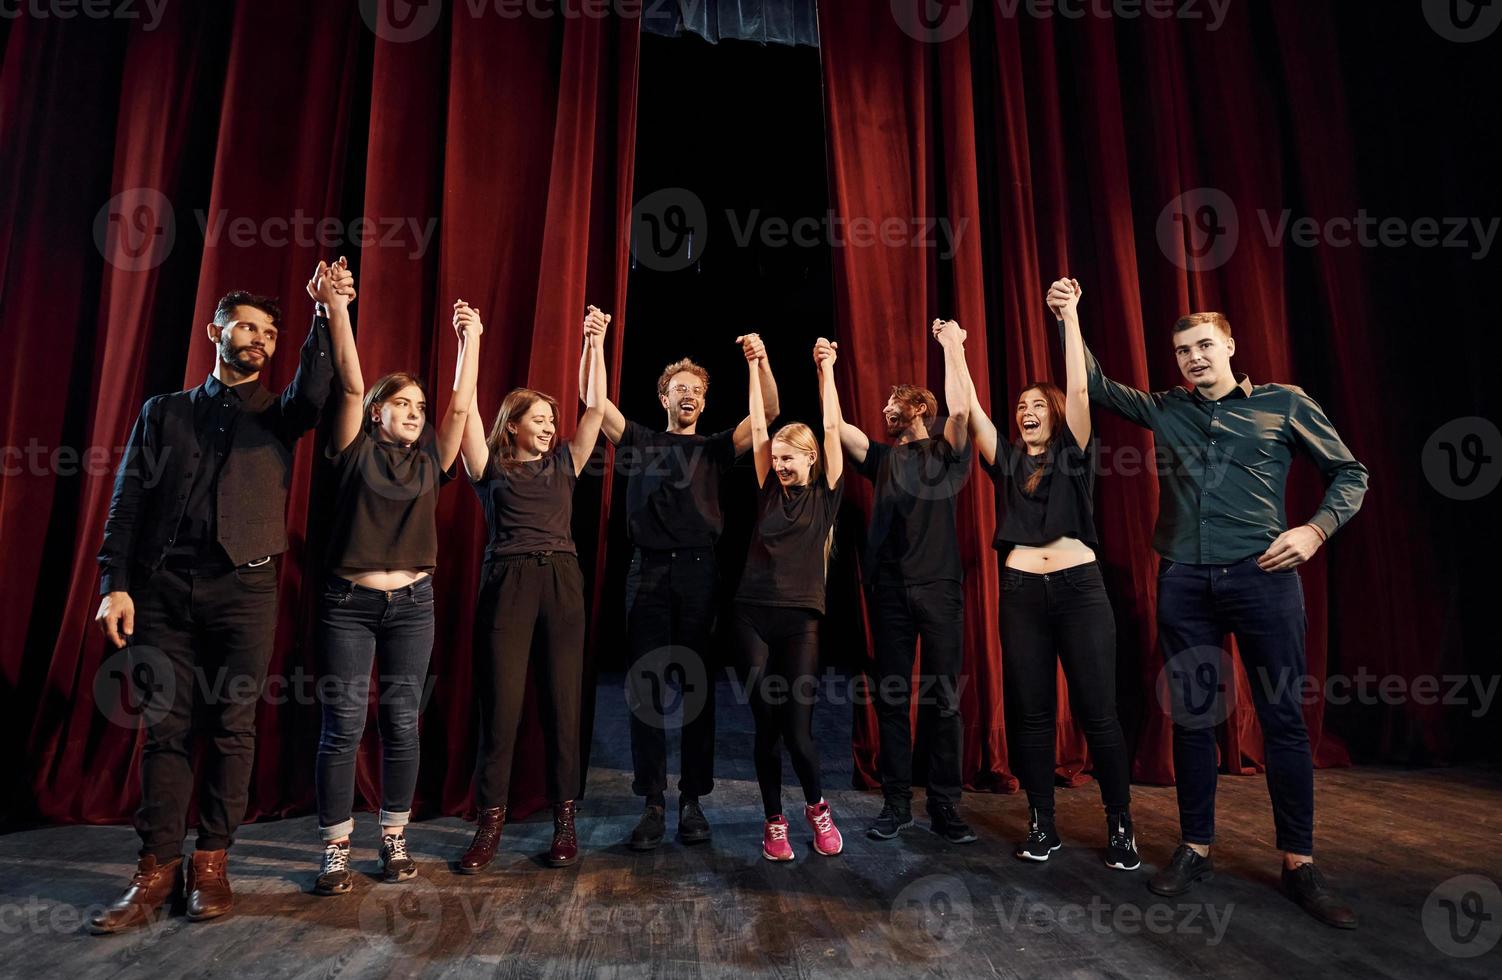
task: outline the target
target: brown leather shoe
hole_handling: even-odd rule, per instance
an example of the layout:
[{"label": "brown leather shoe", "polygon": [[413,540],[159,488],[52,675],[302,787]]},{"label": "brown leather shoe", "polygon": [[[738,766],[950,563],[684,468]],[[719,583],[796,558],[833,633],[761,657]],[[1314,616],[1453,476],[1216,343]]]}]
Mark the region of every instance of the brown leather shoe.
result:
[{"label": "brown leather shoe", "polygon": [[187,917],[194,922],[226,915],[232,910],[233,898],[227,873],[227,854],[225,850],[196,850],[187,869],[186,888],[188,894]]},{"label": "brown leather shoe", "polygon": [[481,810],[478,815],[475,836],[469,848],[460,859],[457,870],[464,874],[475,874],[485,869],[493,859],[505,821],[506,807],[504,805]]},{"label": "brown leather shoe", "polygon": [[180,857],[160,864],[154,855],[139,858],[138,867],[124,893],[112,904],[90,918],[90,931],[96,935],[106,935],[154,921],[165,903],[181,894],[183,863]]},{"label": "brown leather shoe", "polygon": [[578,859],[578,853],[575,823],[575,801],[566,801],[554,805],[554,817],[555,827],[553,839],[548,858],[549,864],[554,867],[564,867],[574,865]]}]

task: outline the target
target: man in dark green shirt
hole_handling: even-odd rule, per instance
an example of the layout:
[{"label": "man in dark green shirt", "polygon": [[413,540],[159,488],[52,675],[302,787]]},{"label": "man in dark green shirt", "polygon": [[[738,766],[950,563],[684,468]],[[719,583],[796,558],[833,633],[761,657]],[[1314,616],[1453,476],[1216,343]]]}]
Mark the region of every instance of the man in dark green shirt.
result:
[{"label": "man in dark green shirt", "polygon": [[[1107,379],[1087,349],[1090,400],[1155,433],[1161,504],[1153,545],[1163,557],[1158,586],[1158,622],[1174,719],[1174,757],[1182,840],[1171,861],[1149,884],[1155,893],[1174,897],[1210,874],[1217,770],[1216,723],[1223,719],[1229,657],[1222,646],[1226,632],[1236,636],[1264,736],[1266,766],[1286,889],[1300,905],[1329,926],[1355,928],[1356,915],[1330,891],[1313,862],[1313,765],[1299,694],[1306,671],[1304,598],[1296,569],[1357,512],[1368,485],[1368,470],[1354,458],[1319,405],[1297,386],[1256,384],[1230,370],[1235,344],[1228,319],[1217,312],[1186,316],[1174,326],[1174,355],[1189,387],[1148,394]],[[1286,477],[1295,449],[1310,455],[1328,481],[1323,503],[1308,521],[1290,529],[1284,505]],[[1066,301],[1078,284],[1061,279],[1050,290]]]}]

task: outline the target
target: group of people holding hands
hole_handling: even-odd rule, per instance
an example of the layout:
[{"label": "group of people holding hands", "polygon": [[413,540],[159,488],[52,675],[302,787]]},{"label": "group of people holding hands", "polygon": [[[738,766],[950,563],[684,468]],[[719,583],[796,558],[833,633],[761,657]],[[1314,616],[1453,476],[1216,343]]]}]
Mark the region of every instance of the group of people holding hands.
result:
[{"label": "group of people holding hands", "polygon": [[[754,762],[765,814],[761,852],[771,862],[794,859],[793,837],[782,799],[782,750],[791,758],[815,852],[837,856],[845,845],[823,791],[812,727],[813,691],[831,548],[848,466],[874,486],[861,570],[872,634],[883,804],[866,834],[885,842],[912,825],[914,668],[921,639],[919,726],[927,731],[927,810],[933,832],[954,845],[977,840],[958,810],[964,780],[960,704],[964,611],[956,503],[976,450],[996,489],[1001,576],[999,614],[1015,770],[1028,796],[1028,830],[1015,856],[1042,863],[1063,844],[1054,821],[1055,665],[1063,663],[1073,713],[1086,735],[1107,818],[1105,864],[1124,871],[1141,867],[1130,809],[1130,762],[1115,702],[1115,622],[1096,552],[1094,403],[1153,431],[1160,453],[1158,620],[1166,659],[1237,636],[1248,670],[1304,672],[1304,597],[1295,569],[1359,508],[1368,478],[1316,403],[1295,386],[1253,383],[1230,370],[1236,342],[1221,313],[1187,315],[1174,326],[1174,352],[1187,386],[1150,394],[1106,379],[1081,337],[1078,282],[1060,278],[1045,297],[1060,326],[1066,379],[1028,383],[1011,404],[1012,431],[1001,433],[979,400],[965,357],[966,331],[951,319],[930,325],[944,359],[944,410],[921,384],[896,384],[882,410],[886,431],[876,440],[844,419],[835,380],[839,344],[820,338],[812,354],[822,410],[816,426],[794,421],[773,430],[780,403],[765,344],[755,333],[736,338],[747,363],[747,414],[733,429],[700,434],[710,375],[688,358],[666,366],[656,384],[664,428],[628,421],[607,395],[604,341],[612,317],[590,306],[584,319],[577,422],[565,442],[555,396],[523,387],[506,394],[487,431],[477,395],[482,312],[460,299],[453,306],[457,369],[442,413],[431,412],[421,378],[398,370],[366,385],[350,316],[355,280],[344,259],[319,264],[307,288],[317,307],[294,380],[277,396],[259,381],[275,351],[282,315],[273,301],[242,291],[225,295],[206,330],[217,360],[203,385],[146,401],[118,471],[101,553],[100,625],[113,644],[152,657],[175,675],[145,734],[138,867],[123,895],[91,922],[107,934],[149,921],[176,896],[195,921],[231,911],[227,853],[245,808],[254,750],[254,696],[264,682],[276,629],[276,556],[286,550],[285,504],[295,442],[328,414],[326,456],[334,471],[316,650],[322,718],[315,779],[322,857],[312,890],[330,896],[350,891],[355,764],[376,671],[381,755],[380,872],[391,883],[417,874],[405,837],[417,778],[419,713],[434,637],[437,497],[460,463],[484,510],[488,537],[478,585],[472,682],[479,709],[475,836],[455,867],[472,875],[490,866],[501,839],[528,675],[538,698],[554,827],[549,864],[577,863],[586,596],[571,529],[573,490],[602,433],[629,465],[625,513],[633,548],[626,583],[628,669],[641,669],[666,648],[688,648],[709,663],[716,614],[722,477],[749,451],[757,481],[756,516],[729,623],[755,722]],[[1349,929],[1357,921],[1314,864],[1312,755],[1294,684],[1254,685],[1286,889],[1320,921]],[[1148,887],[1171,897],[1210,877],[1217,756],[1213,730],[1176,720],[1173,734],[1182,841]],[[713,693],[684,723],[675,830],[688,845],[712,839],[702,800],[713,790],[715,713]],[[626,845],[650,851],[667,836],[667,746],[665,726],[637,711],[630,720],[635,792],[645,804]],[[1288,528],[1282,492],[1293,451],[1309,453],[1329,483],[1323,504],[1307,523]],[[196,850],[183,860],[195,730],[205,745]],[[195,684],[202,671],[249,683]]]}]

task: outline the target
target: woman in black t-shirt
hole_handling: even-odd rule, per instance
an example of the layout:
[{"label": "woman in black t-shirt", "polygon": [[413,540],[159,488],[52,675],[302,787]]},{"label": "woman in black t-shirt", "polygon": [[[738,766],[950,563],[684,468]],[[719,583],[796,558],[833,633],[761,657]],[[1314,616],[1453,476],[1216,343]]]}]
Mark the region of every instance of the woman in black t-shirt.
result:
[{"label": "woman in black t-shirt", "polygon": [[[347,309],[348,298],[309,286],[327,306],[338,382],[332,430],[326,453],[338,472],[327,553],[328,576],[320,601],[317,650],[322,723],[315,776],[320,833],[325,849],[314,892],[323,895],[345,894],[353,887],[349,863],[356,757],[366,722],[373,663],[378,669],[378,721],[381,743],[381,867],[387,882],[405,881],[417,873],[405,840],[419,764],[418,726],[421,700],[434,638],[434,594],[431,575],[437,564],[437,494],[455,460],[476,384],[479,339],[483,330],[477,311],[457,302],[453,320],[460,347],[452,398],[436,432],[429,422],[422,381],[406,371],[384,375],[366,392]],[[342,262],[320,273],[332,277],[344,271]]]},{"label": "woman in black t-shirt", "polygon": [[839,408],[833,380],[834,346],[815,350],[823,404],[823,447],[807,424],[791,423],[769,438],[760,379],[759,338],[741,338],[747,353],[752,447],[759,488],[758,515],[735,600],[734,627],[755,723],[754,763],[765,809],[763,853],[768,860],[787,861],[794,858],[781,803],[781,743],[785,741],[807,801],[803,812],[814,834],[815,851],[829,856],[840,853],[844,844],[820,788],[819,761],[812,735],[812,714],[817,688],[818,630],[825,608],[825,584],[836,516],[842,495],[843,461],[839,438]]},{"label": "woman in black t-shirt", "polygon": [[524,387],[508,393],[487,438],[474,408],[463,441],[463,462],[485,511],[489,537],[482,569],[475,623],[475,685],[480,711],[480,743],[474,782],[478,824],[472,844],[458,862],[461,873],[478,873],[492,862],[507,810],[510,780],[529,666],[538,691],[546,754],[546,788],[554,809],[554,835],[547,861],[556,868],[576,864],[578,857],[574,802],[580,789],[580,708],[586,616],[582,576],[571,531],[572,499],[578,476],[594,451],[601,426],[606,390],[603,338],[610,318],[591,305],[587,315],[580,374],[587,374],[585,407],[571,441],[557,439],[558,403],[549,395]]},{"label": "woman in black t-shirt", "polygon": [[[1017,772],[1029,797],[1030,831],[1014,852],[1018,858],[1042,862],[1061,846],[1054,819],[1055,720],[1058,664],[1062,661],[1072,710],[1086,737],[1107,815],[1108,839],[1105,861],[1112,868],[1131,870],[1140,866],[1130,814],[1129,762],[1115,703],[1115,620],[1093,547],[1099,543],[1093,520],[1094,457],[1084,348],[1077,317],[1078,283],[1062,279],[1049,290],[1048,303],[1065,325],[1066,390],[1046,381],[1027,385],[1013,409],[1019,436],[1015,445],[1004,442],[980,405],[971,382],[970,425],[985,468],[995,482],[1000,520],[994,543],[1003,561],[999,615],[1009,712],[1015,720],[1014,755]],[[953,321],[935,324],[935,332],[960,329]]]}]

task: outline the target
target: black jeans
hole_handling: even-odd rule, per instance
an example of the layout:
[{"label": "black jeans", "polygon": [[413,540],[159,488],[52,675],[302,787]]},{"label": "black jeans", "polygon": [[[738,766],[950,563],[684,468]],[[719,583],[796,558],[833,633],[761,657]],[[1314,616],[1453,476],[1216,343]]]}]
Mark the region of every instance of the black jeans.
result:
[{"label": "black jeans", "polygon": [[822,797],[818,755],[812,734],[813,709],[817,698],[817,675],[820,614],[814,609],[770,606],[736,602],[734,628],[755,726],[754,763],[767,819],[783,814],[781,795],[782,776],[781,747],[785,743],[808,804],[816,804]]},{"label": "black jeans", "polygon": [[964,603],[962,585],[956,581],[940,581],[918,585],[877,585],[867,591],[872,622],[878,687],[875,694],[880,736],[879,768],[885,800],[905,808],[911,807],[912,757],[912,729],[909,710],[913,695],[913,672],[919,639],[922,643],[922,670],[919,676],[918,732],[928,745],[927,775],[929,804],[958,803],[961,795],[963,731],[959,707],[959,680],[963,659]]},{"label": "black jeans", "polygon": [[475,783],[476,807],[486,809],[508,803],[509,785],[530,666],[538,695],[546,758],[545,783],[550,802],[557,803],[576,799],[580,790],[580,708],[586,619],[582,575],[576,556],[558,551],[547,555],[492,559],[483,565],[476,619],[475,679],[480,711],[480,744]]},{"label": "black jeans", "polygon": [[710,650],[716,612],[717,570],[713,548],[692,548],[666,552],[635,550],[626,580],[629,689],[649,691],[652,695],[633,708],[630,726],[634,770],[633,793],[646,798],[663,794],[667,785],[667,688],[676,680],[683,700],[680,795],[698,797],[712,791],[715,726],[715,662]]},{"label": "black jeans", "polygon": [[162,862],[180,856],[186,832],[186,814],[194,789],[191,735],[205,739],[203,761],[206,771],[198,797],[199,831],[196,846],[199,850],[228,849],[245,811],[255,753],[255,713],[273,650],[277,604],[277,561],[265,558],[259,565],[247,564],[224,571],[198,572],[164,567],[151,574],[139,572],[131,579],[139,585],[131,594],[137,612],[130,656],[137,683],[148,673],[160,708],[149,720],[141,763],[142,799],[134,823],[142,842],[141,855],[153,854]]},{"label": "black jeans", "polygon": [[1098,563],[1092,562],[1055,572],[1037,574],[1004,567],[1001,574],[999,617],[1005,678],[1010,699],[1008,718],[1013,721],[1016,770],[1033,808],[1054,808],[1055,726],[1058,663],[1063,665],[1071,708],[1087,740],[1103,802],[1108,809],[1125,809],[1130,804],[1130,772],[1125,741],[1116,710],[1116,637],[1114,617]]},{"label": "black jeans", "polygon": [[434,590],[431,576],[391,592],[369,588],[331,575],[322,595],[318,628],[319,668],[318,693],[322,706],[322,727],[314,776],[321,836],[325,842],[345,838],[354,830],[352,815],[357,753],[368,715],[373,664],[377,670],[377,719],[381,745],[381,826],[404,826],[409,820],[419,767],[419,719],[424,685],[434,640]]},{"label": "black jeans", "polygon": [[1301,681],[1306,673],[1305,642],[1306,620],[1302,583],[1296,571],[1267,573],[1251,558],[1229,565],[1196,565],[1162,561],[1158,582],[1158,623],[1169,686],[1181,695],[1174,699],[1174,765],[1183,841],[1207,846],[1214,840],[1214,809],[1218,754],[1214,728],[1230,708],[1224,702],[1234,680],[1224,674],[1230,660],[1221,647],[1228,632],[1235,636],[1263,733],[1267,779],[1276,829],[1276,846],[1283,852],[1312,855],[1314,811],[1312,754],[1300,702]]}]

